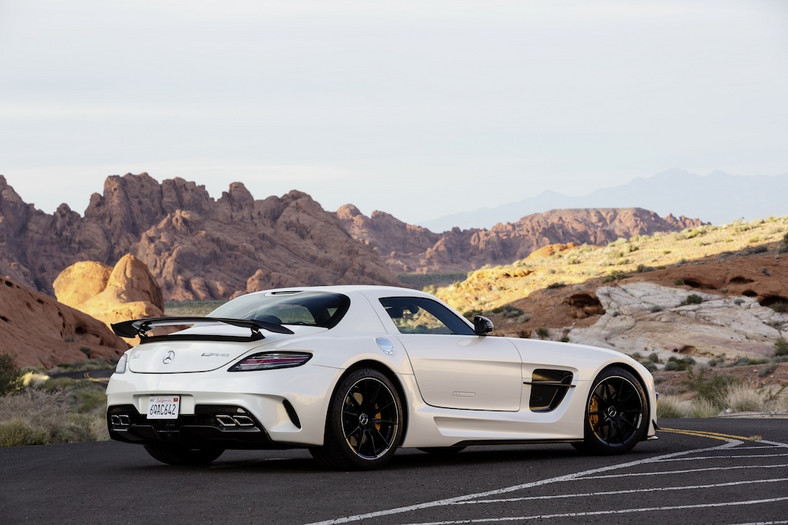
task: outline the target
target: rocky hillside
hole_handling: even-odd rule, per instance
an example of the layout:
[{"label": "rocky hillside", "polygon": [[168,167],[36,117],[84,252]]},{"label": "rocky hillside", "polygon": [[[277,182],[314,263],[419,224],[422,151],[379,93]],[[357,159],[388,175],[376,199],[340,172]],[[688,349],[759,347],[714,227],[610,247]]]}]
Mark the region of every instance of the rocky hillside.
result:
[{"label": "rocky hillside", "polygon": [[497,327],[496,334],[568,340],[614,348],[629,353],[657,353],[662,359],[674,353],[704,359],[717,358],[735,361],[742,357],[757,359],[774,355],[776,341],[788,337],[788,221],[788,217],[716,227],[705,226],[676,233],[623,239],[599,248],[564,245],[545,248],[514,264],[477,270],[466,281],[438,290],[438,295],[462,311],[476,310],[490,313]]},{"label": "rocky hillside", "polygon": [[235,183],[217,200],[212,199],[203,186],[178,178],[159,182],[144,173],[139,175],[111,176],[106,179],[103,194],[93,194],[83,217],[63,204],[51,216],[24,202],[0,175],[0,273],[28,286],[51,294],[53,281],[63,269],[78,261],[95,261],[112,266],[125,254],[132,254],[145,263],[159,283],[165,300],[225,299],[237,293],[279,286],[353,283],[396,284],[396,278],[370,247],[350,236],[333,213],[327,212],[306,194],[294,191],[282,196],[257,201],[241,183]]},{"label": "rocky hillside", "polygon": [[17,366],[39,366],[50,368],[59,364],[83,361],[89,358],[116,360],[128,346],[123,340],[113,334],[102,322],[58,302],[43,293],[32,291],[12,280],[0,277],[0,354],[8,354],[14,358]]},{"label": "rocky hillside", "polygon": [[617,239],[663,232],[672,232],[703,225],[700,220],[669,216],[662,218],[652,212],[638,208],[553,210],[545,213],[527,215],[516,222],[498,224],[490,229],[475,229],[461,230],[457,228],[438,234],[419,226],[407,224],[384,212],[374,211],[370,217],[364,216],[354,205],[345,205],[335,212],[348,232],[355,238],[373,247],[395,273],[465,272],[487,265],[507,264],[525,257],[536,249],[555,243],[567,243],[605,245]]}]

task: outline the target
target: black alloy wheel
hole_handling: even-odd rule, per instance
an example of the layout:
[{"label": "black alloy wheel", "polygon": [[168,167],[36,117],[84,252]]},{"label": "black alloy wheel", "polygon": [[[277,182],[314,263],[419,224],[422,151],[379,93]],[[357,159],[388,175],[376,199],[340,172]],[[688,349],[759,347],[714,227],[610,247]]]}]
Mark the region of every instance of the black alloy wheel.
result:
[{"label": "black alloy wheel", "polygon": [[403,408],[397,389],[385,375],[375,369],[361,369],[353,372],[342,380],[332,396],[327,418],[324,445],[309,449],[313,456],[325,467],[341,470],[368,470],[377,468],[389,461],[401,441],[403,430]]},{"label": "black alloy wheel", "polygon": [[645,436],[649,422],[649,407],[645,392],[641,384],[629,371],[616,367],[605,370],[596,378],[586,405],[585,428],[585,439],[580,449],[599,454],[614,454],[623,453],[633,448]]}]

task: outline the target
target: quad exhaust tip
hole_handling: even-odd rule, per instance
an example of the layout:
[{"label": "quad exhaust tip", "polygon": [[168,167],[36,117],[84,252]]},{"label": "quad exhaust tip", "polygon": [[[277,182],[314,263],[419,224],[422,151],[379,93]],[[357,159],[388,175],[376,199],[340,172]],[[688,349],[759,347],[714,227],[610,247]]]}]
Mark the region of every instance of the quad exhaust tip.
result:
[{"label": "quad exhaust tip", "polygon": [[243,415],[237,415],[217,414],[215,418],[219,425],[224,428],[250,428],[255,426],[254,421],[250,417]]}]

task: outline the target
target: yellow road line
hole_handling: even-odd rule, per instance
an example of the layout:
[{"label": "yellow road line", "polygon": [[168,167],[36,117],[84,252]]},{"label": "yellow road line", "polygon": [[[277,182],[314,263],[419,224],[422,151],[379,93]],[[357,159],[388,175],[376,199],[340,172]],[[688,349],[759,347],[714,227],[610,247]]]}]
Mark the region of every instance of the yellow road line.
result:
[{"label": "yellow road line", "polygon": [[667,428],[660,428],[661,431],[665,432],[688,435],[726,441],[740,440],[747,441],[758,441],[762,440],[762,436],[757,435],[747,436],[741,436],[725,434],[713,432]]}]

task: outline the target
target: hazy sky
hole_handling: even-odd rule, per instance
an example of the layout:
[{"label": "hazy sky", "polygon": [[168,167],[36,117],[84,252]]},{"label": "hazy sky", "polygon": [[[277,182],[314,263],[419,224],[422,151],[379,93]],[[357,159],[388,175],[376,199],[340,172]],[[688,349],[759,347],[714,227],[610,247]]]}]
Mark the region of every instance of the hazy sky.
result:
[{"label": "hazy sky", "polygon": [[101,192],[106,175],[147,172],[159,181],[176,176],[199,182],[217,199],[233,180],[243,181],[257,199],[296,189],[308,192],[329,211],[351,201],[367,214],[378,208],[409,222],[525,199],[548,189],[574,196],[678,167],[703,175],[717,169],[740,175],[775,175],[788,172],[788,1],[544,0],[480,1],[378,0],[351,1],[177,0],[0,0],[0,172],[25,200],[50,213],[63,201],[82,214],[92,192]]}]

